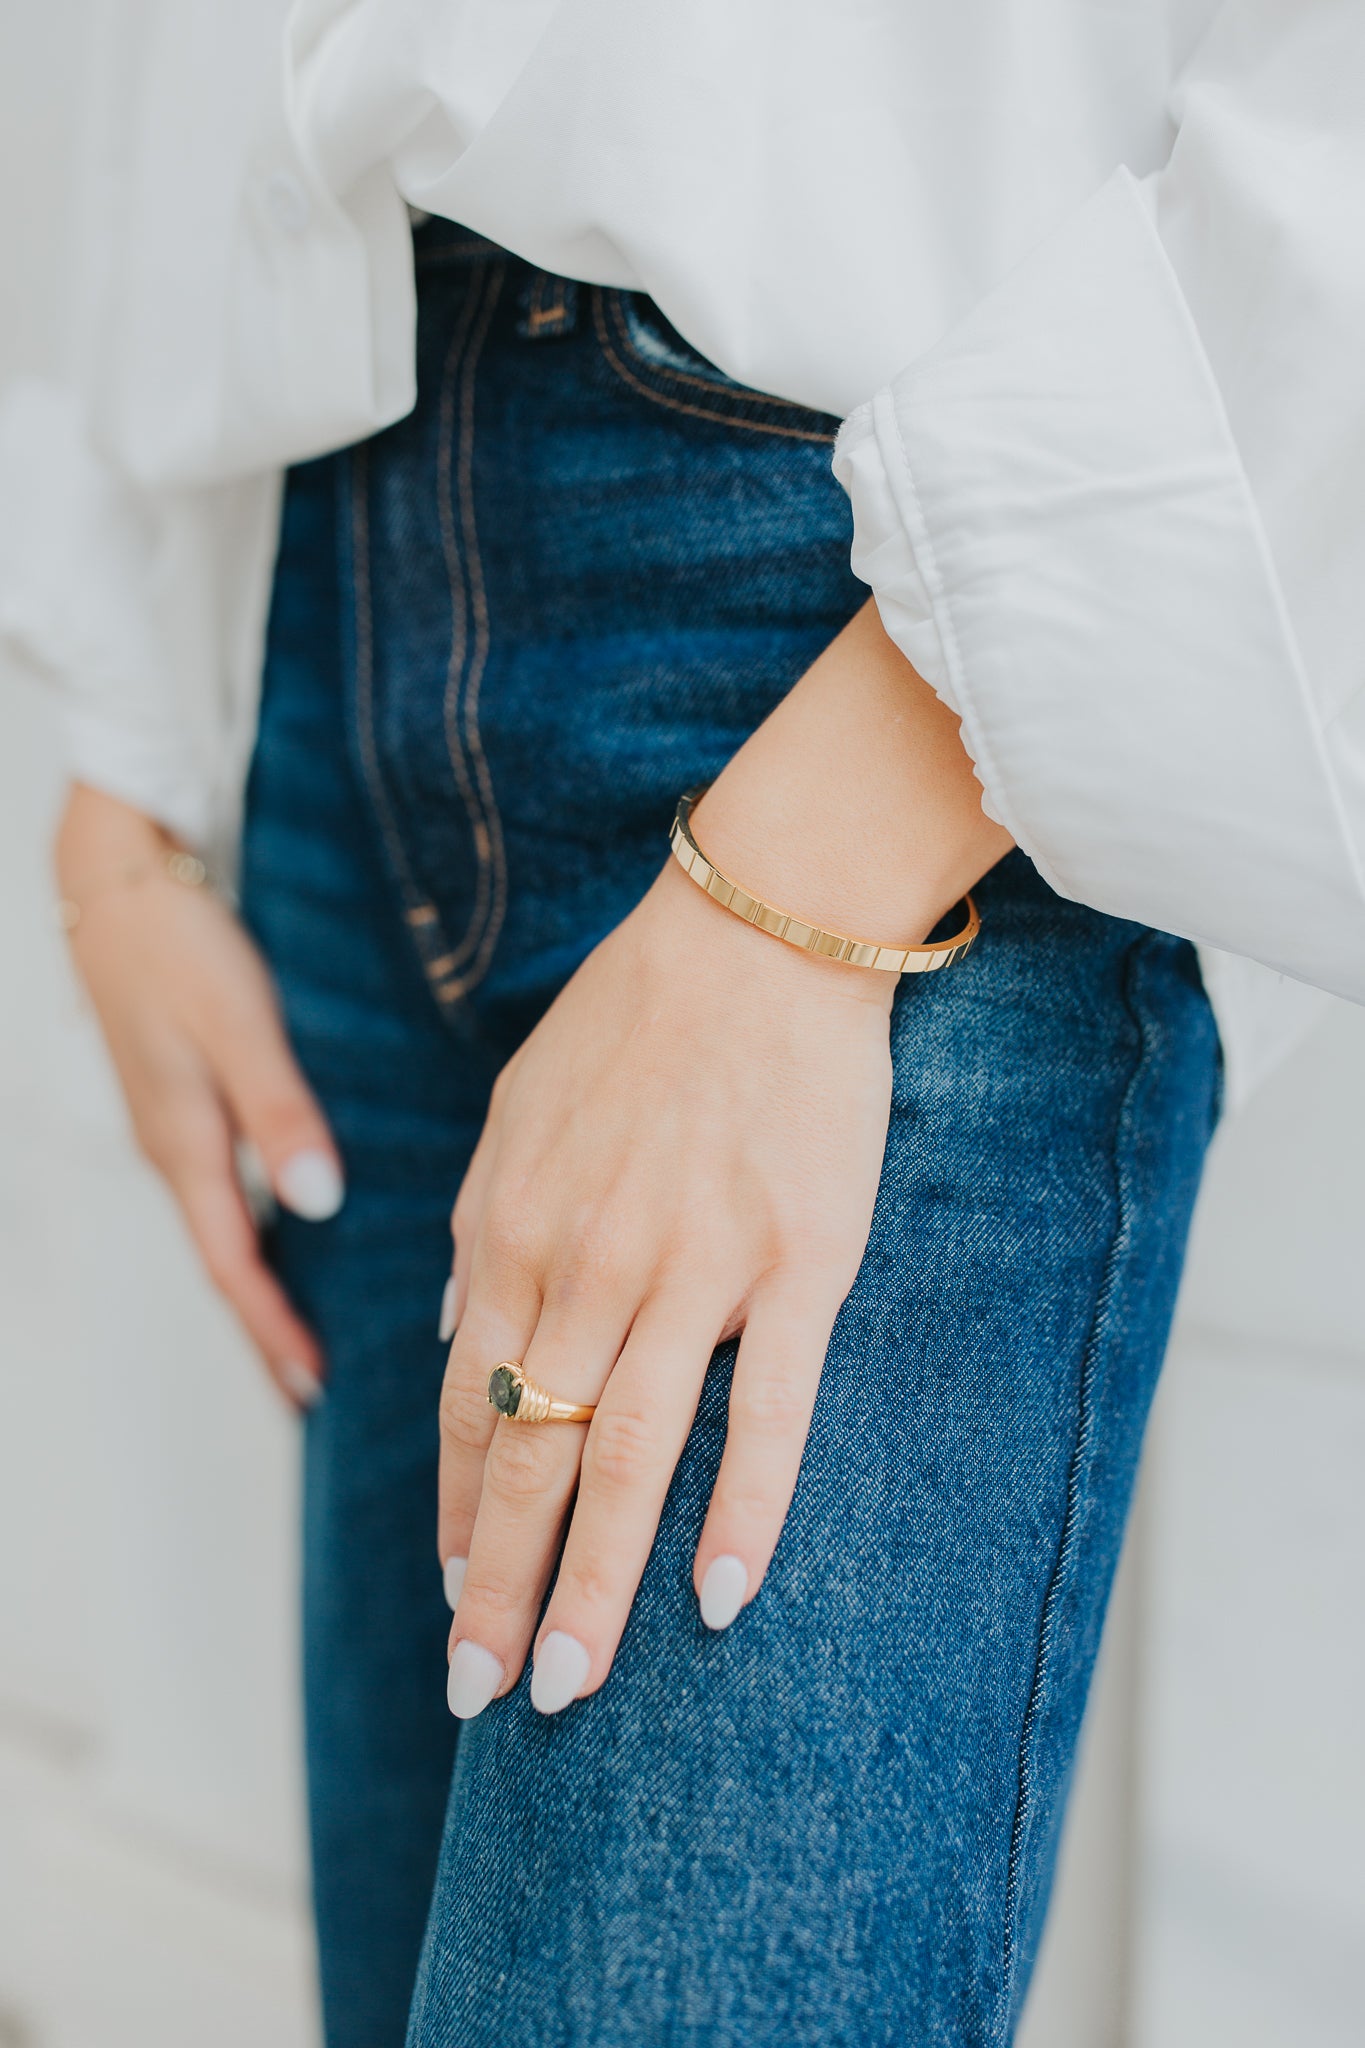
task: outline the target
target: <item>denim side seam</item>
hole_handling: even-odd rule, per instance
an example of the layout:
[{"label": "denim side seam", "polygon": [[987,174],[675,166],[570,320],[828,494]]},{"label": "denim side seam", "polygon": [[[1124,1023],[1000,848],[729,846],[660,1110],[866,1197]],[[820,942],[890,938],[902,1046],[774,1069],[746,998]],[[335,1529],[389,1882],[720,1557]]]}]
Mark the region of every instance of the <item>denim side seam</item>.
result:
[{"label": "denim side seam", "polygon": [[[606,288],[594,288],[594,325],[602,352],[610,367],[622,381],[657,406],[730,428],[817,445],[833,445],[834,431],[799,428],[747,417],[741,407],[778,403],[786,405],[794,402],[782,400],[774,401],[759,393],[748,394],[737,386],[730,411],[685,402],[659,389],[634,372],[623,359],[608,329],[606,310]],[[705,383],[704,379],[684,378],[682,372],[657,370],[657,374],[679,381]],[[617,306],[621,342],[630,346]],[[725,386],[712,387],[718,401],[726,396]]]},{"label": "denim side seam", "polygon": [[1147,930],[1128,948],[1123,969],[1123,1001],[1137,1033],[1136,1056],[1121,1099],[1114,1135],[1114,1229],[1087,1336],[1077,1392],[1076,1434],[1067,1474],[1065,1507],[1056,1555],[1042,1605],[1032,1681],[1020,1731],[1017,1798],[1010,1837],[1003,1922],[1001,2007],[996,2039],[1005,2048],[1012,2034],[1023,1841],[1032,1815],[1036,1740],[1047,1700],[1058,1611],[1069,1588],[1088,1493],[1087,1474],[1094,1443],[1095,1392],[1105,1346],[1109,1310],[1132,1239],[1134,1197],[1130,1175],[1135,1151],[1134,1109],[1148,1067],[1150,1032],[1135,987],[1140,961],[1155,937]]}]

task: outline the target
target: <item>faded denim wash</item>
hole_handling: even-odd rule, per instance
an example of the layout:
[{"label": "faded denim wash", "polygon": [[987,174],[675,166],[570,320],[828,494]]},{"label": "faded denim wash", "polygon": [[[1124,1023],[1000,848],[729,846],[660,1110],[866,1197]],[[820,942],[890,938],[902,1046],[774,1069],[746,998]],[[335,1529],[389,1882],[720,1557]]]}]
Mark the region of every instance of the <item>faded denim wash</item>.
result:
[{"label": "faded denim wash", "polygon": [[835,1332],[792,1512],[763,1591],[729,1631],[712,1637],[698,1619],[690,1562],[721,1450],[732,1347],[718,1352],[613,1675],[600,1694],[547,1721],[530,1710],[527,1681],[459,1733],[443,1706],[447,1622],[434,1543],[439,1300],[449,1258],[447,1215],[497,1071],[578,964],[656,874],[677,791],[712,776],[864,599],[848,568],[849,511],[828,467],[832,420],[737,388],[692,352],[645,299],[550,278],[453,227],[419,229],[419,405],[369,444],[295,470],[287,494],[245,850],[245,904],[277,972],[292,1034],[345,1152],[350,1194],[334,1222],[279,1221],[277,1263],[327,1346],[330,1391],[306,1427],[305,1681],[315,1886],[329,2048],[426,2048],[995,2048],[1011,2039],[1040,1932],[1072,1757],[1219,1088],[1216,1034],[1189,945],[1057,898],[1016,853],[981,883],[982,940],[961,968],[903,986],[893,1013],[894,1108],[870,1246]]}]

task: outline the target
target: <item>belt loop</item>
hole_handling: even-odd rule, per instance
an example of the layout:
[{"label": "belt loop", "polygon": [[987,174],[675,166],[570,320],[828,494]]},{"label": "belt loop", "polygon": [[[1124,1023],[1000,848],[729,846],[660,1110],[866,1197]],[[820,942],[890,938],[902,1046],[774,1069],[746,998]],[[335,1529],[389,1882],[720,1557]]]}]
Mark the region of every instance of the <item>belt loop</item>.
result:
[{"label": "belt loop", "polygon": [[532,274],[521,295],[517,332],[520,337],[535,340],[562,336],[573,332],[577,322],[578,298],[578,282],[537,269]]}]

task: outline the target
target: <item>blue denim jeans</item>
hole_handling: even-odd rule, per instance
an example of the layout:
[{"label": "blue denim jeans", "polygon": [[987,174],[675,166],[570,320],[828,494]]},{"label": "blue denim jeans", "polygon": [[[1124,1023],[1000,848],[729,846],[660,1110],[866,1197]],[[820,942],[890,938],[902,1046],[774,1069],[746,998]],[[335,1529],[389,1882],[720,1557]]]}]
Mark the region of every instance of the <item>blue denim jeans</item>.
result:
[{"label": "blue denim jeans", "polygon": [[345,1153],[350,1193],[334,1222],[279,1222],[277,1263],[326,1344],[330,1391],[306,1426],[305,1668],[315,1886],[328,2048],[457,2048],[981,2047],[1010,2040],[1040,1933],[1072,1757],[1218,1091],[1217,1037],[1189,945],[1055,897],[1017,853],[981,883],[982,939],[962,967],[903,987],[892,1014],[895,1105],[867,1256],[836,1326],[793,1507],[764,1588],[729,1631],[711,1637],[698,1621],[690,1561],[722,1446],[732,1348],[718,1351],[613,1674],[602,1692],[548,1721],[531,1712],[526,1681],[459,1733],[443,1706],[447,1623],[434,1544],[439,1299],[449,1259],[447,1215],[497,1071],[598,938],[640,897],[660,865],[676,792],[712,776],[864,599],[848,568],[848,507],[828,468],[832,420],[737,388],[689,349],[645,299],[547,277],[447,224],[419,230],[419,401],[412,416],[365,445],[296,470],[287,493],[245,849],[245,904],[276,971],[293,1037]]}]

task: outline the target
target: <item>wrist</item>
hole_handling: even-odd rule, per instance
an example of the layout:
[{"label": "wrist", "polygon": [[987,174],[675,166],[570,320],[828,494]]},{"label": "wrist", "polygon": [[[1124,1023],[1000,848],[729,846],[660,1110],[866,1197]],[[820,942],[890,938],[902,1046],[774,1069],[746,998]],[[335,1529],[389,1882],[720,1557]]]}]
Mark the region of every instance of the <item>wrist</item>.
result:
[{"label": "wrist", "polygon": [[70,787],[53,848],[53,868],[58,890],[57,913],[59,924],[73,942],[92,906],[103,914],[112,902],[159,880],[196,890],[211,882],[206,865],[149,816],[93,787],[77,783]]},{"label": "wrist", "polygon": [[758,991],[762,1002],[780,1008],[808,997],[858,1002],[889,1011],[899,977],[892,973],[859,967],[799,950],[750,924],[710,898],[670,856],[639,908],[642,937],[651,958],[660,961],[669,978],[676,976],[681,961],[693,975],[700,969],[729,991]]},{"label": "wrist", "polygon": [[821,928],[886,945],[920,944],[959,894],[936,885],[930,863],[923,859],[882,858],[853,815],[841,816],[840,795],[807,791],[804,802],[788,776],[768,775],[767,765],[756,760],[733,763],[734,773],[712,785],[693,810],[693,832],[707,859],[758,899]]},{"label": "wrist", "polygon": [[727,766],[695,809],[694,828],[704,855],[748,892],[812,924],[887,947],[919,945],[1012,842],[984,813],[978,784],[956,720],[888,639],[871,604],[843,631]]},{"label": "wrist", "polygon": [[69,786],[53,844],[53,866],[58,885],[64,892],[83,887],[88,881],[118,871],[130,863],[154,857],[171,849],[175,843],[156,821],[129,804],[91,785],[75,782]]}]

